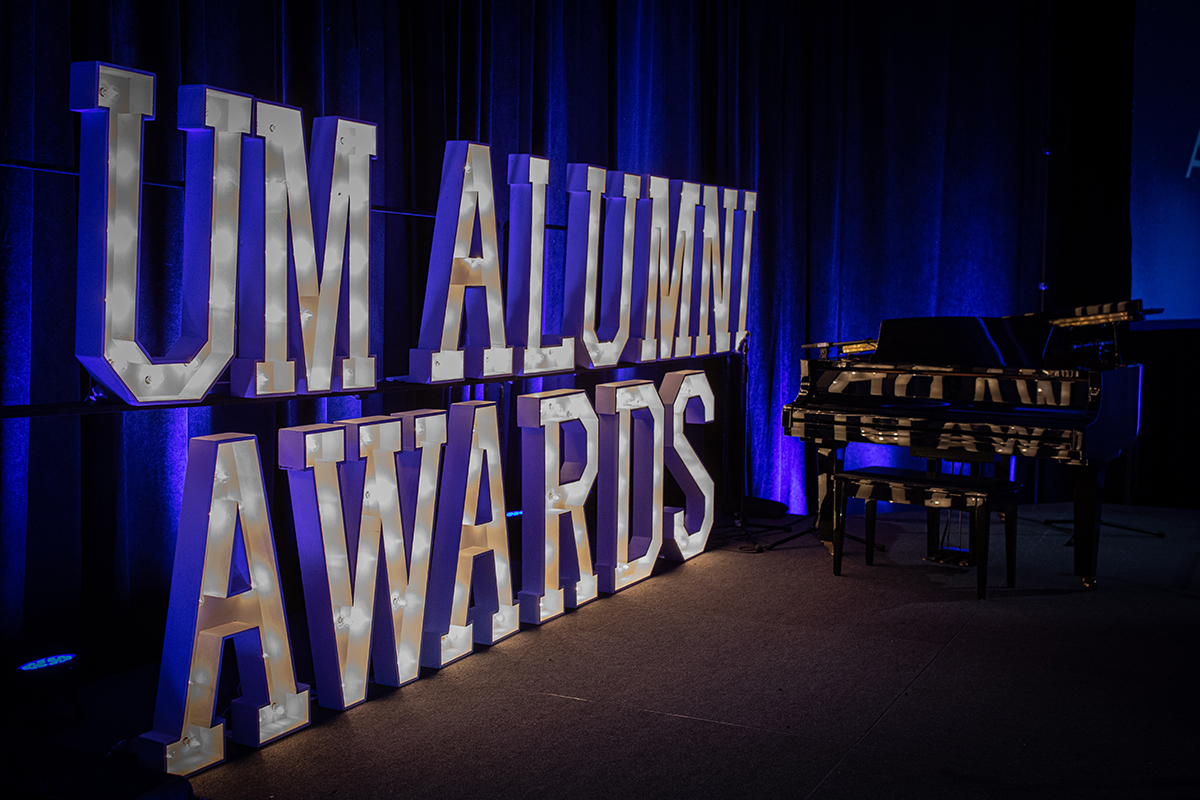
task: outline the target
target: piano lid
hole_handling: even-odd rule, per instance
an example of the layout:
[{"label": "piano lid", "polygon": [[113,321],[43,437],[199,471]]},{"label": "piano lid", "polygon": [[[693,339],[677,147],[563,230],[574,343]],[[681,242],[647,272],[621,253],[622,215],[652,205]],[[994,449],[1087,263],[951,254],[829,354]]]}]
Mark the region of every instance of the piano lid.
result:
[{"label": "piano lid", "polygon": [[872,363],[965,366],[989,368],[1040,369],[1044,366],[1046,349],[1053,327],[1047,316],[1037,314],[1003,317],[924,317],[889,319],[881,323],[877,347],[869,359]]}]

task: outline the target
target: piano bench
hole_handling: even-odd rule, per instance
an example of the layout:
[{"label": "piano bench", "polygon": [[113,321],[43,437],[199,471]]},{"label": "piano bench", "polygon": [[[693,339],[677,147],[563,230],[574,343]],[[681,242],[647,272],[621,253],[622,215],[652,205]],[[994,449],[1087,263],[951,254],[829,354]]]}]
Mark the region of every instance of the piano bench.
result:
[{"label": "piano bench", "polygon": [[1000,478],[984,478],[967,475],[931,474],[922,471],[883,467],[869,467],[834,473],[835,526],[833,535],[834,575],[840,575],[844,540],[847,500],[852,497],[866,500],[866,564],[873,564],[876,506],[878,500],[937,509],[963,510],[970,513],[969,540],[970,551],[976,556],[978,598],[983,600],[986,594],[990,517],[991,510],[1005,511],[1007,587],[1015,586],[1016,528],[1016,494],[1020,485]]}]

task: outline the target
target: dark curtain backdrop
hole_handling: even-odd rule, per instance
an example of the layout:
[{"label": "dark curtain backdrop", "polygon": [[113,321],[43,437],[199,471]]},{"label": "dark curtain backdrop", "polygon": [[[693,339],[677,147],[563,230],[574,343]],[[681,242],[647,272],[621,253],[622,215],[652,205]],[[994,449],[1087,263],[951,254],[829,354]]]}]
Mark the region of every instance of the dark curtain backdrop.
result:
[{"label": "dark curtain backdrop", "polygon": [[[447,139],[471,139],[491,144],[496,174],[503,177],[509,153],[533,153],[551,158],[548,223],[565,224],[564,176],[569,161],[758,191],[748,364],[749,492],[807,511],[802,446],[781,433],[781,406],[795,395],[802,342],[872,337],[884,317],[939,314],[1004,314],[1037,309],[1044,246],[1052,7],[1037,2],[652,2],[340,3],[155,2],[0,3],[0,67],[6,97],[0,107],[0,328],[4,418],[0,454],[3,535],[0,586],[4,641],[28,649],[61,642],[161,640],[188,437],[234,430],[258,434],[278,533],[288,525],[287,491],[274,466],[275,431],[281,426],[383,411],[380,398],[341,398],[114,413],[38,415],[49,404],[79,402],[91,388],[73,355],[79,120],[67,107],[70,63],[98,59],[157,74],[157,117],[147,124],[139,334],[151,353],[165,353],[178,334],[184,138],[175,128],[177,86],[199,82],[303,108],[306,127],[320,114],[360,118],[380,126],[372,189],[372,346],[383,376],[404,375],[419,322],[443,149]],[[561,269],[550,278],[549,325],[558,322]],[[550,264],[561,266],[562,230],[552,230]],[[507,191],[498,185],[500,219],[507,219]],[[280,562],[291,557],[281,535]]]}]

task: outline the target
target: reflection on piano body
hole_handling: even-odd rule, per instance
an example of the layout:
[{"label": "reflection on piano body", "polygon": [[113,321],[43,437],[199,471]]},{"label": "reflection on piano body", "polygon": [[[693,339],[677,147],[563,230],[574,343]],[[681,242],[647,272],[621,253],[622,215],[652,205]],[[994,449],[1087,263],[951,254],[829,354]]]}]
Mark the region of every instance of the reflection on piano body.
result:
[{"label": "reflection on piano body", "polygon": [[1075,571],[1090,586],[1095,577],[1104,471],[1108,464],[1135,441],[1139,423],[1141,366],[1120,364],[1119,341],[1123,323],[1142,318],[1141,300],[1074,309],[1074,314],[1059,316],[1040,314],[996,318],[940,317],[885,320],[877,340],[803,345],[819,351],[819,358],[801,361],[801,385],[796,399],[782,409],[785,433],[815,445],[817,452],[818,525],[823,540],[831,536],[834,512],[830,476],[844,466],[841,451],[851,441],[906,447],[936,468],[936,460],[981,461],[1004,455],[1048,459],[1071,465],[1074,475]]}]

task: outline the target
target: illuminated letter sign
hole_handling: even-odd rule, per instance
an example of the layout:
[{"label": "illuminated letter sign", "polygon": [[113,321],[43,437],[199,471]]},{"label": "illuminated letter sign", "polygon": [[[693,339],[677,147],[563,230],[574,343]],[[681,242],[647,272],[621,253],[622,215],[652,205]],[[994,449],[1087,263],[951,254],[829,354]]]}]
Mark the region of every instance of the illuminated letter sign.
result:
[{"label": "illuminated letter sign", "polygon": [[[439,668],[473,652],[473,642],[492,644],[518,631],[518,613],[513,598],[496,408],[492,402],[466,402],[452,404],[449,415],[448,436],[437,517],[421,660],[423,666]],[[469,607],[472,593],[475,605]]]},{"label": "illuminated letter sign", "polygon": [[[703,189],[703,220],[700,266],[700,279],[695,303],[698,316],[695,355],[707,355],[713,352],[724,352],[730,350],[729,310],[732,281],[732,262],[735,213],[737,206],[738,191],[734,189],[721,190],[723,205],[718,207],[718,188],[706,185]],[[720,228],[722,206],[724,210],[724,232]],[[712,299],[710,317],[709,295]]]},{"label": "illuminated letter sign", "polygon": [[[476,377],[507,375],[513,372],[512,349],[506,346],[504,299],[501,290],[501,275],[489,147],[485,145],[459,141],[447,143],[443,168],[418,346],[410,351],[410,379],[426,382],[461,381],[465,376]],[[465,304],[467,319],[467,352],[458,349]]]},{"label": "illuminated letter sign", "polygon": [[[576,364],[586,368],[616,366],[629,339],[637,204],[640,188],[640,177],[617,172],[608,173],[608,187],[605,191],[606,171],[602,168],[581,164],[569,164],[568,169],[568,223],[565,270],[565,295],[564,331],[576,339]],[[604,258],[603,281],[600,274],[601,196],[604,192]],[[598,300],[601,307],[598,320],[596,308]],[[602,341],[601,336],[612,337]]]},{"label": "illuminated letter sign", "polygon": [[243,696],[232,701],[233,740],[256,747],[306,726],[309,721],[308,687],[296,683],[256,437],[242,434],[221,434],[194,438],[190,441],[153,732],[141,736],[139,750],[143,764],[183,776],[224,760],[224,722],[214,715],[224,640],[233,639]]},{"label": "illuminated letter sign", "polygon": [[[519,396],[517,400],[518,425],[522,428],[522,525],[523,581],[519,597],[521,621],[539,624],[562,614],[565,607],[575,608],[597,598],[597,579],[593,571],[584,506],[597,474],[598,421],[596,415],[583,390],[565,389]],[[560,440],[567,452],[560,453]]]},{"label": "illuminated letter sign", "polygon": [[649,577],[662,544],[664,413],[662,402],[651,381],[632,380],[598,385],[596,389],[596,408],[599,414],[600,451],[597,508],[597,569],[600,590],[613,593]]},{"label": "illuminated letter sign", "polygon": [[202,86],[180,86],[178,124],[187,136],[182,332],[178,342],[164,358],[153,358],[139,345],[136,334],[141,204],[142,134],[145,120],[154,118],[154,75],[95,62],[82,62],[71,65],[71,109],[81,112],[76,353],[82,364],[102,385],[131,404],[198,401],[204,397],[234,356],[239,192],[242,136],[249,131],[251,99],[247,97]]},{"label": "illuminated letter sign", "polygon": [[740,225],[735,224],[734,231],[741,230],[743,234],[741,247],[734,250],[734,262],[741,265],[737,285],[740,298],[738,324],[732,345],[733,350],[740,349],[748,334],[748,297],[750,281],[750,268],[752,248],[752,235],[757,196],[756,192],[746,191],[742,194],[744,211],[735,212],[735,219],[740,219]]},{"label": "illuminated letter sign", "polygon": [[[230,367],[231,394],[243,397],[279,397],[294,394],[296,389],[295,366],[288,353],[289,283],[286,230],[286,196],[282,184],[273,181],[268,188],[261,179],[244,180],[242,187],[242,213],[240,227],[238,287],[238,353]],[[243,142],[243,170],[246,175],[261,176],[265,174],[265,143],[263,139],[250,137]],[[281,168],[278,150],[273,152],[273,165],[277,172]],[[269,241],[265,234],[268,218],[272,223],[273,236]],[[270,193],[274,208],[267,210],[266,198]],[[278,219],[282,213],[285,228],[279,230]]]},{"label": "illuminated letter sign", "polygon": [[[425,483],[407,493],[407,505],[423,492],[431,496],[416,515],[422,524],[403,526],[396,456],[402,449],[404,419],[393,417],[370,417],[328,425],[316,424],[280,430],[280,466],[288,470],[319,700],[324,707],[343,709],[365,700],[370,654],[377,683],[394,686],[416,680],[429,560],[432,508],[440,446],[445,437],[443,412],[437,412],[422,419],[422,438],[416,443],[410,433],[407,449],[411,452],[417,443],[426,468],[419,471]],[[360,500],[356,508],[343,510],[342,498]],[[377,614],[376,597],[388,599],[383,611]]]},{"label": "illuminated letter sign", "polygon": [[[311,195],[300,109],[255,101],[256,133],[264,139],[262,257],[255,253],[251,263],[262,266],[263,287],[248,293],[248,302],[261,302],[258,306],[241,305],[243,325],[261,317],[264,335],[245,340],[256,352],[240,354],[252,364],[241,364],[233,388],[248,397],[290,392],[292,368],[287,362],[284,344],[289,318],[285,274],[290,242],[299,319],[291,320],[291,335],[304,354],[304,373],[295,388],[308,393],[375,388],[375,363],[369,352],[369,241],[370,161],[376,154],[376,130],[373,124],[334,117],[317,118],[314,123]],[[343,304],[340,294],[345,270],[350,295]],[[324,246],[318,270],[318,247]]]},{"label": "illuminated letter sign", "polygon": [[[544,391],[517,398],[523,465],[523,579],[519,599],[513,593],[496,404],[486,401],[279,430],[279,464],[288,474],[319,697],[324,706],[343,709],[366,700],[369,679],[394,687],[518,632],[521,620],[536,625],[649,577],[658,556],[686,561],[704,550],[713,522],[714,483],[684,434],[684,424],[712,421],[715,402],[703,371],[666,374],[660,392],[646,379],[600,384],[593,405],[579,388]],[[370,351],[370,163],[377,153],[375,125],[336,117],[317,118],[307,158],[301,110],[205,86],[179,87],[178,127],[186,133],[181,336],[167,355],[151,357],[137,341],[144,122],[154,118],[155,78],[149,73],[89,61],[71,66],[70,102],[81,115],[76,354],[88,372],[131,405],[199,402],[230,365],[230,392],[244,398],[376,389],[376,362]],[[518,374],[528,376],[724,352],[746,341],[755,193],[569,164],[563,337],[543,332],[548,159],[523,154],[509,157],[508,307],[504,295],[489,147],[450,141],[446,147],[419,341],[410,354],[410,379],[436,383]],[[309,724],[309,687],[296,683],[257,440],[248,434],[194,437],[189,447],[154,728],[135,743],[142,763],[185,776],[225,760],[225,720],[215,715],[224,644],[235,647],[241,696],[231,702],[231,739],[259,747]],[[683,490],[686,508],[663,508],[667,468]],[[597,483],[595,566],[583,506]]]},{"label": "illuminated letter sign", "polygon": [[666,408],[665,464],[684,491],[686,509],[666,508],[664,522],[669,530],[663,541],[663,556],[674,560],[687,560],[703,552],[713,523],[714,507],[714,483],[685,436],[683,422],[702,423],[712,422],[715,400],[704,371],[680,371],[669,373],[664,377],[659,393]]},{"label": "illuminated letter sign", "polygon": [[509,340],[514,346],[516,366],[524,376],[572,370],[575,365],[575,340],[571,337],[562,338],[560,344],[547,346],[542,343],[543,305],[545,195],[550,165],[547,159],[526,155],[509,156],[510,218],[508,258],[508,288],[507,329]]},{"label": "illuminated letter sign", "polygon": [[[649,180],[649,193],[653,204],[646,285],[645,318],[640,326],[643,334],[638,353],[631,353],[637,361],[646,362],[675,357],[686,357],[692,354],[692,338],[689,333],[696,213],[700,188],[698,184],[675,181],[653,176]],[[675,233],[672,237],[670,223],[672,219],[676,220]]]}]

